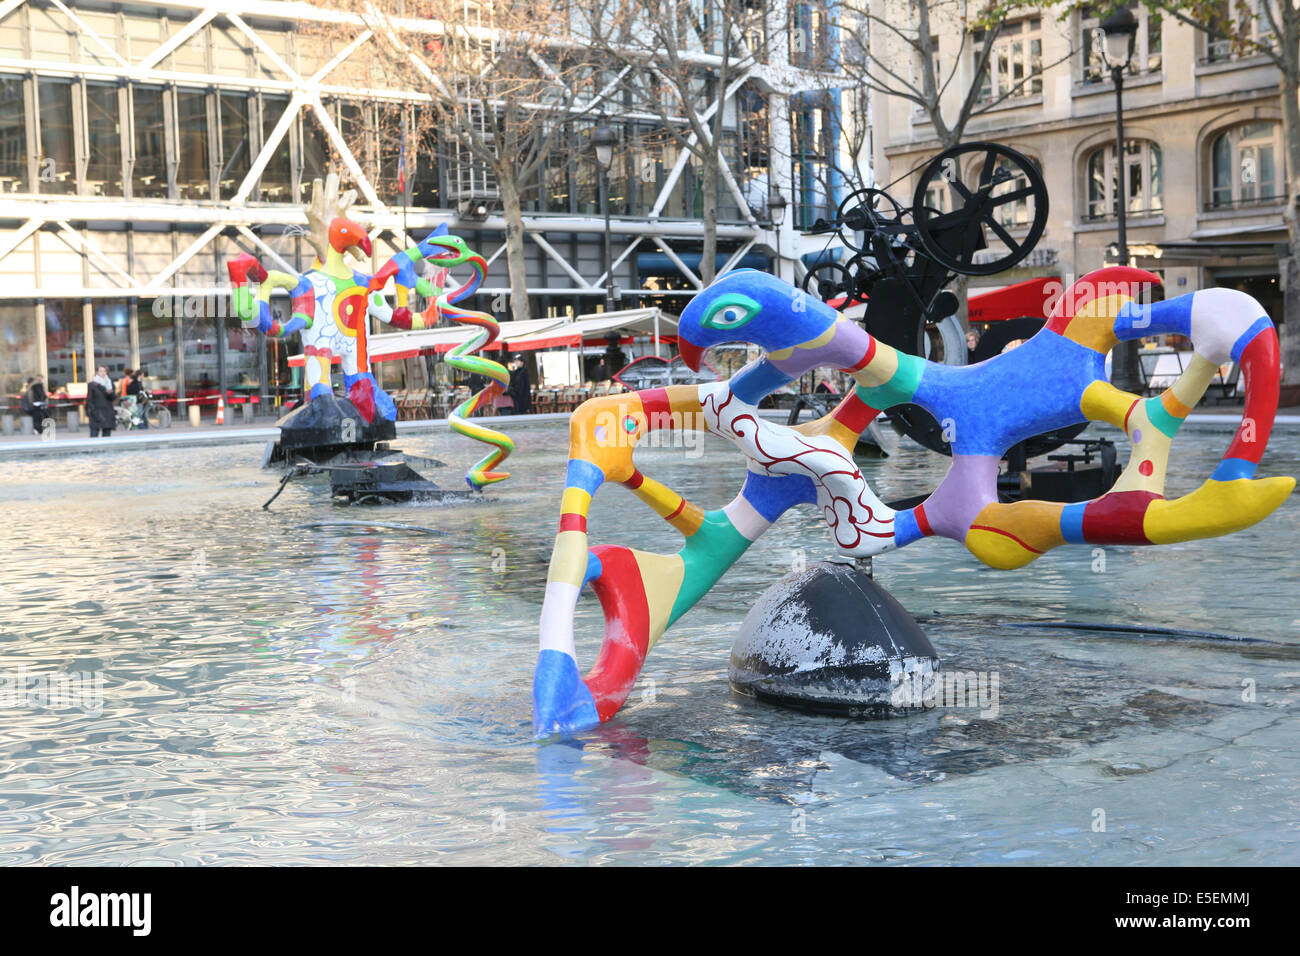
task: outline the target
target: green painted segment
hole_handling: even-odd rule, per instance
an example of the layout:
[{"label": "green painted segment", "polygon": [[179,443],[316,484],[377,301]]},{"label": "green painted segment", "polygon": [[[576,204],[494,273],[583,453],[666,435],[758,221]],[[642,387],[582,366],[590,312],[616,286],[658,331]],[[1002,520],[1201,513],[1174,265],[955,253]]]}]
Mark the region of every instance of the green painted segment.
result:
[{"label": "green painted segment", "polygon": [[1173,438],[1184,420],[1175,417],[1167,411],[1159,397],[1154,397],[1146,400],[1145,405],[1145,410],[1148,418],[1153,425],[1168,437]]},{"label": "green painted segment", "polygon": [[236,314],[242,321],[247,322],[255,321],[258,313],[255,297],[249,288],[241,286],[233,289],[232,294],[233,302]]},{"label": "green painted segment", "polygon": [[668,622],[669,627],[699,601],[727,571],[752,543],[737,530],[722,510],[706,511],[702,524],[695,534],[687,538],[679,554],[685,564],[682,585],[672,608]]},{"label": "green painted segment", "polygon": [[884,409],[912,401],[919,386],[925,366],[925,360],[919,357],[897,352],[898,366],[890,380],[882,385],[871,387],[858,386],[855,390],[857,397],[871,408]]}]

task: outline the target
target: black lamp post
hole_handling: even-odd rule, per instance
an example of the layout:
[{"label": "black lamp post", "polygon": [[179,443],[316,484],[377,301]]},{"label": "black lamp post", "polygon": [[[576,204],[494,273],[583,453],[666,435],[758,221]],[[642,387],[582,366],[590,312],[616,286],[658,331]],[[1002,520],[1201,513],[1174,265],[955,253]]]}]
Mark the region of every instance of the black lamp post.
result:
[{"label": "black lamp post", "polygon": [[[1114,84],[1116,96],[1116,147],[1117,257],[1121,265],[1128,265],[1129,255],[1126,232],[1126,173],[1123,116],[1123,81],[1132,57],[1138,25],[1136,17],[1128,7],[1121,7],[1099,25],[1104,37],[1103,54]],[[1118,344],[1112,370],[1112,379],[1116,387],[1135,393],[1141,389],[1137,339]]]},{"label": "black lamp post", "polygon": [[769,222],[776,235],[776,250],[777,256],[776,261],[777,277],[781,279],[782,269],[781,240],[781,228],[785,218],[788,202],[778,189],[768,201]]},{"label": "black lamp post", "polygon": [[606,124],[603,114],[599,123],[592,133],[591,141],[600,170],[600,199],[605,228],[604,237],[605,311],[614,311],[614,287],[612,267],[608,171],[613,159],[613,149],[618,141],[618,133]]}]

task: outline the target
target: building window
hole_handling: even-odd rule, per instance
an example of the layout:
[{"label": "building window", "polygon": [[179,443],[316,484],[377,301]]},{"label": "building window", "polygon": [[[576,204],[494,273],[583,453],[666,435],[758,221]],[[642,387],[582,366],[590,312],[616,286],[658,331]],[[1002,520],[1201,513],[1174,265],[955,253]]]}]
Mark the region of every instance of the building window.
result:
[{"label": "building window", "polygon": [[46,386],[51,393],[63,388],[70,383],[84,383],[88,381],[84,339],[84,322],[81,299],[56,299],[44,301],[47,362]]},{"label": "building window", "polygon": [[176,164],[176,176],[177,198],[201,200],[211,198],[210,165],[210,154],[207,93],[185,89],[176,91],[176,130],[178,149]]},{"label": "building window", "polygon": [[141,300],[138,309],[138,334],[140,367],[150,378],[150,388],[167,391],[176,389],[176,351],[174,324],[171,316],[172,300],[168,298],[155,305],[155,300]]},{"label": "building window", "polygon": [[[1130,75],[1160,72],[1163,64],[1162,49],[1162,18],[1160,13],[1151,11],[1141,3],[1129,5],[1139,24],[1128,69]],[[1082,63],[1082,83],[1095,83],[1109,81],[1110,73],[1104,59],[1105,41],[1099,23],[1114,10],[1103,6],[1086,11],[1081,20],[1080,46]]]},{"label": "building window", "polygon": [[38,355],[34,305],[30,300],[0,302],[0,394],[7,396],[18,394],[26,380],[42,371],[37,367]]},{"label": "building window", "polygon": [[93,196],[124,196],[119,90],[116,85],[101,83],[86,83],[87,148],[86,193]]},{"label": "building window", "polygon": [[[259,179],[258,193],[261,201],[284,203],[293,202],[291,142],[294,131],[293,122],[275,147]],[[267,143],[290,103],[290,99],[287,95],[260,93],[262,124],[262,144]]]},{"label": "building window", "polygon": [[[300,136],[300,151],[297,159],[299,202],[309,202],[312,184],[315,179],[325,179],[330,169],[332,146],[324,129],[314,111],[308,110],[297,119]],[[342,170],[343,177],[347,177],[347,170]]]},{"label": "building window", "polygon": [[163,89],[159,87],[136,86],[131,90],[135,152],[131,176],[133,199],[166,199],[169,195],[169,181],[166,148],[166,114]]},{"label": "building window", "polygon": [[1205,63],[1225,62],[1237,57],[1257,55],[1259,46],[1271,46],[1273,38],[1268,13],[1264,8],[1265,0],[1221,0],[1216,6],[1217,10],[1208,17],[1211,23],[1220,25],[1219,33],[1229,35],[1221,38],[1207,35]]},{"label": "building window", "polygon": [[1281,124],[1273,122],[1255,122],[1235,126],[1217,135],[1211,143],[1210,209],[1257,203],[1278,202],[1284,198],[1284,178],[1279,159],[1282,155]]},{"label": "building window", "polygon": [[28,191],[28,157],[24,81],[22,77],[11,75],[0,75],[0,191],[7,193]]},{"label": "building window", "polygon": [[409,188],[412,205],[419,208],[436,208],[442,205],[438,169],[438,145],[435,132],[430,129],[413,133],[408,137],[406,167],[406,176],[410,184]]},{"label": "building window", "polygon": [[[1154,215],[1163,212],[1162,190],[1161,151],[1157,144],[1143,140],[1129,140],[1125,142],[1122,170],[1125,180],[1125,204],[1128,215]],[[1118,185],[1121,166],[1117,159],[1115,143],[1090,152],[1086,162],[1087,202],[1087,219],[1094,220],[1114,218],[1118,210]]]},{"label": "building window", "polygon": [[[992,40],[992,50],[986,67],[981,75],[978,96],[980,102],[988,103],[1014,97],[1042,95],[1042,42],[1041,19],[1036,17],[1005,24]],[[978,64],[987,41],[987,33],[982,29],[973,32],[973,54]]]},{"label": "building window", "polygon": [[72,85],[69,81],[41,78],[38,83],[40,139],[41,153],[38,163],[39,192],[53,194],[69,194],[77,191],[74,124],[72,100]]},{"label": "building window", "polygon": [[106,366],[115,380],[130,364],[129,305],[124,301],[96,300],[92,306],[93,343],[95,364]]},{"label": "building window", "polygon": [[793,187],[795,191],[793,215],[796,228],[808,229],[819,219],[831,219],[845,190],[839,152],[843,135],[838,109],[833,100],[827,100],[821,105],[791,111],[791,129],[793,140]]},{"label": "building window", "polygon": [[243,93],[221,92],[217,98],[221,139],[221,162],[218,178],[219,197],[228,199],[236,195],[251,166],[251,151],[248,95]]}]

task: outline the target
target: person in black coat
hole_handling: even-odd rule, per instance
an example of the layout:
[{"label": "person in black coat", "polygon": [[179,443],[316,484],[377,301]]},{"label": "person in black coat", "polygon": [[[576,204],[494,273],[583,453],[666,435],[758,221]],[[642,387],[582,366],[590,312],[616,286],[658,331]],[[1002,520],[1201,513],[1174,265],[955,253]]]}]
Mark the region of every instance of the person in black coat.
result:
[{"label": "person in black coat", "polygon": [[24,397],[23,410],[31,417],[34,431],[39,434],[42,430],[43,422],[48,416],[48,396],[42,380],[39,376],[32,379],[26,390]]},{"label": "person in black coat", "polygon": [[531,410],[531,384],[529,374],[522,356],[516,354],[511,364],[510,382],[507,391],[513,402],[513,415],[529,414]]},{"label": "person in black coat", "polygon": [[91,437],[110,437],[113,429],[116,425],[116,416],[113,404],[113,387],[105,366],[100,366],[94,379],[88,385],[86,403]]}]

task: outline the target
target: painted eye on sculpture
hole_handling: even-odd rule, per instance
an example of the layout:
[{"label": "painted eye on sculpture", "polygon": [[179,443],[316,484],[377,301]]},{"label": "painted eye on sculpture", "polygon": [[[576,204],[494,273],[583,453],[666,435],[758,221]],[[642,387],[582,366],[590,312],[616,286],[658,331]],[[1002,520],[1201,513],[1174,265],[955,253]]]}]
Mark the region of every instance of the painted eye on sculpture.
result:
[{"label": "painted eye on sculpture", "polygon": [[712,304],[701,322],[703,327],[724,331],[734,330],[743,327],[759,313],[760,307],[757,302],[743,295],[731,294],[722,297]]}]

